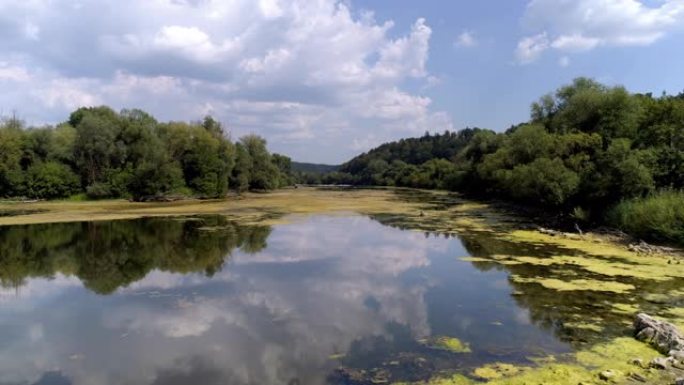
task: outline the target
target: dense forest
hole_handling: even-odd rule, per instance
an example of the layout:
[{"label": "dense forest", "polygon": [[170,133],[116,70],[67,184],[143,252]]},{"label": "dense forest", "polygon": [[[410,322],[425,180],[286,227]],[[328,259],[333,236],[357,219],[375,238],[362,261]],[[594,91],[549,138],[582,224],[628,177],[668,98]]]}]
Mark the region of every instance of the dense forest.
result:
[{"label": "dense forest", "polygon": [[118,113],[107,107],[80,108],[71,114],[68,121],[53,127],[27,128],[17,119],[6,119],[0,127],[0,197],[22,197],[48,199],[85,195],[90,199],[121,197],[143,200],[171,195],[192,196],[205,198],[224,197],[230,188],[240,192],[248,190],[269,190],[290,184],[290,159],[285,156],[268,153],[265,139],[252,135],[246,136],[234,143],[228,137],[221,124],[209,116],[197,123],[172,122],[162,124],[149,114],[139,110],[124,110]]},{"label": "dense forest", "polygon": [[342,165],[339,171],[323,176],[323,182],[365,185],[398,186],[461,191],[475,197],[498,198],[571,215],[578,223],[611,224],[641,238],[684,243],[684,93],[676,96],[629,93],[624,87],[610,87],[586,78],[578,78],[571,84],[543,97],[531,106],[531,119],[502,133],[474,128],[388,143],[359,156]]}]

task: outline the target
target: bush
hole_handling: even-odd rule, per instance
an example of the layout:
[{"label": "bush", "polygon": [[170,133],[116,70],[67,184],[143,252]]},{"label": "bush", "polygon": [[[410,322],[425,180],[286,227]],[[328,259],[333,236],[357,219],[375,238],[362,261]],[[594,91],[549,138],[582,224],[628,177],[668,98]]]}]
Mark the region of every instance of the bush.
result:
[{"label": "bush", "polygon": [[662,190],[645,198],[641,198],[623,201],[609,211],[608,216],[609,223],[631,235],[647,240],[671,242],[684,245],[684,191],[678,190]]},{"label": "bush", "polygon": [[96,182],[87,187],[86,192],[88,199],[102,199],[109,198],[113,196],[111,188],[107,183]]},{"label": "bush", "polygon": [[26,191],[27,195],[33,198],[37,198],[50,199],[67,197],[78,192],[80,188],[79,178],[69,167],[59,163],[52,162],[34,164],[27,171]]}]

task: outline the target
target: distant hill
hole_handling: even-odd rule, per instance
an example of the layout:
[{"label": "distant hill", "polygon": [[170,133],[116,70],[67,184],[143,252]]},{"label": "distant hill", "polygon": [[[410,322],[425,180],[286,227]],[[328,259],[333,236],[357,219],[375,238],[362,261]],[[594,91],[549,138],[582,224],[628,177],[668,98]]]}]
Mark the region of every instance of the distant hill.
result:
[{"label": "distant hill", "polygon": [[318,173],[323,174],[338,171],[340,167],[339,165],[335,165],[317,164],[311,163],[297,162],[293,161],[291,164],[292,171],[298,172],[311,173]]},{"label": "distant hill", "polygon": [[425,135],[418,138],[408,138],[383,144],[367,152],[353,158],[339,167],[339,171],[356,175],[361,175],[368,172],[369,167],[373,161],[382,160],[388,165],[395,161],[401,161],[407,164],[418,166],[432,159],[441,159],[452,160],[463,149],[467,146],[474,135],[484,130],[477,128],[468,128],[455,132],[446,132],[442,134]]}]

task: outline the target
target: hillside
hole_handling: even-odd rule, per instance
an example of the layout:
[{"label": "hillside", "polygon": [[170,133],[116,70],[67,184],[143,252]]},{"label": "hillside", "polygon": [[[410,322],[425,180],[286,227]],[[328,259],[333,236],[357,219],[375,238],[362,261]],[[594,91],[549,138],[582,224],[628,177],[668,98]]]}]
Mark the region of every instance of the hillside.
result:
[{"label": "hillside", "polygon": [[302,162],[298,162],[292,161],[291,165],[291,169],[293,172],[310,173],[329,173],[337,171],[341,167],[338,165],[331,165],[310,163]]},{"label": "hillside", "polygon": [[684,163],[684,94],[655,96],[651,94],[634,94],[619,86],[607,86],[586,78],[579,78],[555,92],[541,97],[531,108],[530,120],[501,133],[476,128],[386,143],[343,164],[339,172],[322,178],[327,182],[437,189],[465,192],[475,197],[494,197],[546,210],[550,213],[570,215],[579,223],[610,224],[636,235],[655,240],[684,244]]}]

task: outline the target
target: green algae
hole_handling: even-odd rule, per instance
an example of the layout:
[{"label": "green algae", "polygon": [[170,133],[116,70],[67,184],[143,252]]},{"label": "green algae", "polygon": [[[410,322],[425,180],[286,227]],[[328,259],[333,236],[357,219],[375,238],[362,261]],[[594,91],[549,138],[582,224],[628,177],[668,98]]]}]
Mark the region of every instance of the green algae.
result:
[{"label": "green algae", "polygon": [[[538,384],[553,385],[572,385],[605,382],[599,379],[599,374],[607,370],[612,371],[615,375],[610,382],[623,383],[629,374],[634,373],[646,378],[649,384],[668,383],[664,373],[648,370],[632,363],[636,359],[646,362],[661,355],[648,345],[627,337],[621,337],[563,357],[561,363],[552,357],[537,361],[537,366],[518,366],[507,363],[496,363],[477,368],[473,373],[474,377],[484,380],[490,385],[534,385]],[[458,374],[450,376],[440,376],[425,382],[418,382],[413,385],[468,385],[481,383]]]},{"label": "green algae", "polygon": [[438,336],[436,337],[432,337],[425,339],[419,340],[420,343],[424,345],[434,349],[445,350],[454,353],[470,353],[471,351],[469,343],[464,342],[459,339],[454,337],[444,336]]},{"label": "green algae", "polygon": [[604,329],[604,327],[600,325],[592,323],[574,322],[567,322],[563,324],[565,327],[573,329],[579,329],[594,332],[602,332]]},{"label": "green algae", "polygon": [[[445,373],[421,384],[456,385],[486,383],[496,385],[527,385],[536,384],[569,385],[602,383],[599,373],[609,370],[615,375],[609,381],[621,383],[632,373],[648,378],[648,383],[661,383],[658,374],[630,364],[637,357],[646,362],[659,355],[647,346],[625,335],[633,315],[641,310],[667,317],[684,323],[684,292],[677,293],[684,277],[684,265],[672,257],[658,254],[645,255],[631,251],[624,245],[604,236],[588,234],[582,236],[561,234],[554,236],[534,230],[527,230],[506,215],[491,213],[492,209],[484,205],[465,205],[460,208],[425,209],[424,219],[413,217],[403,222],[397,216],[390,225],[440,233],[457,233],[472,256],[460,259],[483,271],[494,269],[509,272],[515,299],[520,305],[529,309],[534,322],[551,329],[561,338],[569,340],[578,352],[542,361],[529,360],[529,365],[516,366],[511,363],[504,363],[521,370],[514,374],[493,378],[477,377],[472,369],[463,368],[472,379],[460,374]],[[480,367],[480,374],[491,374],[495,363]]]},{"label": "green algae", "polygon": [[644,280],[665,281],[684,277],[684,265],[676,265],[668,264],[666,259],[655,257],[645,257],[634,255],[626,262],[621,258],[609,258],[604,256],[578,255],[573,256],[561,255],[543,257],[521,256],[507,256],[494,255],[486,257],[479,257],[461,258],[465,261],[478,262],[492,262],[507,265],[525,264],[539,266],[569,266],[578,268],[586,272],[611,277],[635,278]]},{"label": "green algae", "polygon": [[639,312],[639,307],[633,304],[620,303],[616,303],[611,305],[613,312],[621,314],[626,314],[633,315]]},{"label": "green algae", "polygon": [[596,291],[603,292],[624,293],[635,289],[634,285],[611,281],[606,281],[590,279],[562,280],[554,278],[537,277],[531,278],[512,276],[511,279],[517,283],[537,283],[548,289],[559,291]]},{"label": "green algae", "polygon": [[482,367],[476,368],[473,372],[473,376],[486,380],[492,380],[507,377],[513,376],[520,373],[526,369],[511,364],[505,363],[494,363],[492,364],[488,364]]},{"label": "green algae", "polygon": [[461,374],[454,374],[452,375],[438,376],[431,379],[426,382],[413,383],[407,382],[396,382],[392,385],[415,385],[419,384],[432,385],[470,385],[475,383],[472,380],[465,376]]}]

